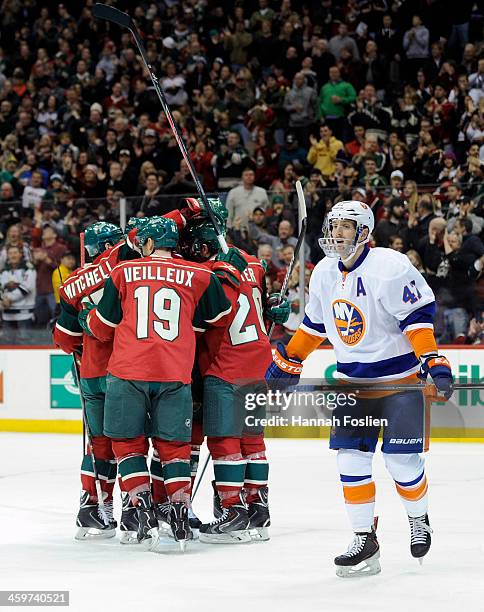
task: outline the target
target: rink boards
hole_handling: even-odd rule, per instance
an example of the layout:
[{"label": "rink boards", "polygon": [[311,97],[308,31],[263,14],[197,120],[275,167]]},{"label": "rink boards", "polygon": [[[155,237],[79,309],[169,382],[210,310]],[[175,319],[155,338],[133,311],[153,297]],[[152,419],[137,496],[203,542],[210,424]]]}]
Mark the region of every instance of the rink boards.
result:
[{"label": "rink boards", "polygon": [[[83,430],[78,390],[74,384],[71,368],[72,358],[51,347],[10,347],[0,350],[0,431],[67,433],[79,433]],[[480,442],[484,437],[484,391],[466,390],[455,393],[451,403],[445,405],[433,404],[432,409],[432,427],[431,434],[434,439],[442,439]],[[442,347],[451,362],[457,380],[464,383],[469,377],[475,381],[484,379],[484,351],[474,347]],[[333,380],[335,369],[335,359],[333,350],[329,348],[315,351],[305,362],[303,378]],[[265,433],[270,437],[307,438],[327,437],[329,430],[328,426],[290,426],[286,427],[268,426]]]}]

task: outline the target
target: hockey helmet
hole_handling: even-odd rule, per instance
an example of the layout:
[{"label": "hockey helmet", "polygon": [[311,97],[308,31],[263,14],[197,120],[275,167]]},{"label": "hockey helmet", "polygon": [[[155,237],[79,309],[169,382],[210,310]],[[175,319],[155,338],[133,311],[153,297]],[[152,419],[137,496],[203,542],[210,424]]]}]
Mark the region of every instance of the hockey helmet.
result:
[{"label": "hockey helmet", "polygon": [[171,219],[160,216],[155,216],[150,218],[137,229],[135,240],[137,246],[142,247],[150,237],[154,242],[154,248],[174,249],[177,245],[178,241],[178,229],[175,222]]},{"label": "hockey helmet", "polygon": [[[374,228],[374,217],[371,208],[366,204],[360,201],[351,200],[339,202],[334,205],[327,215],[323,227],[323,235],[319,240],[319,244],[327,257],[339,257],[343,261],[349,259],[360,245],[367,243]],[[349,220],[355,222],[355,235],[353,239],[337,238],[333,237],[333,225],[336,220]],[[368,234],[364,239],[360,240],[361,234],[366,227],[368,230]]]},{"label": "hockey helmet", "polygon": [[99,221],[87,227],[84,233],[84,245],[89,257],[94,258],[106,249],[106,244],[113,245],[120,241],[124,236],[123,232],[120,227],[119,227],[114,224],[102,221]]},{"label": "hockey helmet", "polygon": [[[208,218],[196,219],[192,219],[183,232],[181,248],[183,255],[190,259],[194,259],[198,261],[202,261],[208,259],[201,254],[203,244],[207,246],[209,251],[209,257],[217,253],[220,247],[214,226]],[[225,236],[225,224],[222,229]]]}]

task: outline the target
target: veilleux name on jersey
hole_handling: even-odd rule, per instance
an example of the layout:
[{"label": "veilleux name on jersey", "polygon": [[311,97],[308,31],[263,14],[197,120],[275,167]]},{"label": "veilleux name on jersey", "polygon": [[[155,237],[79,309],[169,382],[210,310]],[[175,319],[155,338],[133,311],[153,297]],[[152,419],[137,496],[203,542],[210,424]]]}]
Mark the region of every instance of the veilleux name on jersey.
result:
[{"label": "veilleux name on jersey", "polygon": [[140,281],[151,280],[164,281],[178,285],[182,285],[185,287],[192,287],[192,280],[195,273],[190,270],[186,270],[183,268],[167,268],[164,270],[157,266],[145,266],[137,266],[127,267],[123,269],[125,279],[127,283],[136,283]]}]

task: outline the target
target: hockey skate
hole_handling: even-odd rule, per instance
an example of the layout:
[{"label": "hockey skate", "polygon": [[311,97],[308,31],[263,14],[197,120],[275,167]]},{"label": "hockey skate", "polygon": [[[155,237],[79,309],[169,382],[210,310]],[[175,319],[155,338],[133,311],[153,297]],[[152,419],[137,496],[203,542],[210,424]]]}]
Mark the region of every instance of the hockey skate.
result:
[{"label": "hockey skate", "polygon": [[[155,505],[155,511],[158,521],[159,527],[163,535],[166,535],[173,538],[173,532],[171,528],[169,514],[170,516],[170,502],[166,502],[164,503]],[[189,524],[192,534],[192,539],[198,539],[199,529],[202,523],[200,519],[195,514],[191,506],[189,506],[188,513]]]},{"label": "hockey skate", "polygon": [[371,532],[358,532],[354,534],[354,538],[347,551],[347,552],[335,558],[334,562],[336,566],[336,575],[340,577],[347,578],[372,575],[380,573],[381,569],[379,561],[380,552],[375,530],[373,528]]},{"label": "hockey skate", "polygon": [[138,527],[137,536],[138,542],[143,543],[146,549],[150,550],[158,538],[158,523],[152,501],[151,494],[149,491],[144,491],[137,494],[138,501],[138,505],[136,506],[139,524]]},{"label": "hockey skate", "polygon": [[184,552],[186,543],[193,538],[193,536],[189,522],[188,508],[184,502],[173,502],[170,506],[170,513],[169,515],[170,525],[174,539],[179,543],[181,552]]},{"label": "hockey skate", "polygon": [[249,529],[251,537],[254,541],[266,541],[270,539],[268,527],[270,526],[270,517],[268,505],[268,486],[258,489],[258,499],[248,505]]},{"label": "hockey skate", "polygon": [[408,517],[411,533],[410,547],[412,556],[417,559],[422,566],[423,563],[423,558],[429,551],[431,544],[431,534],[434,531],[430,528],[428,516],[426,513],[425,515],[418,517]]},{"label": "hockey skate", "polygon": [[155,503],[155,514],[158,521],[158,525],[161,533],[168,536],[172,537],[172,535],[169,516],[170,512],[170,501],[165,502],[161,503]]},{"label": "hockey skate", "polygon": [[90,496],[88,491],[82,490],[80,500],[80,506],[76,521],[78,529],[74,539],[81,541],[97,539],[107,539],[115,536],[115,530],[117,525],[113,517],[113,506],[112,501],[104,503],[105,517],[98,503],[89,503]]},{"label": "hockey skate", "polygon": [[137,536],[139,524],[137,508],[133,504],[128,493],[126,492],[121,492],[122,500],[122,511],[120,523],[120,533],[121,531],[120,543],[125,545],[138,544],[139,542]]},{"label": "hockey skate", "polygon": [[200,542],[218,544],[234,544],[250,542],[251,538],[249,531],[249,518],[247,508],[241,495],[237,504],[223,509],[222,515],[213,522],[201,525],[199,533]]},{"label": "hockey skate", "polygon": [[223,509],[219,494],[218,493],[215,480],[212,480],[213,496],[213,512],[215,519],[216,519],[220,518],[223,512]]}]

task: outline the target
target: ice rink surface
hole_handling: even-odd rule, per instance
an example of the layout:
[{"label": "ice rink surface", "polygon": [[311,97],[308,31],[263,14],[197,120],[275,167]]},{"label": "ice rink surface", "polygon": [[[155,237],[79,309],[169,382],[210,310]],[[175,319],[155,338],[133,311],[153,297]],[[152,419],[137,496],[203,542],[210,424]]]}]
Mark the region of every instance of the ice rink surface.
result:
[{"label": "ice rink surface", "polygon": [[[434,443],[426,459],[430,485],[430,518],[434,533],[432,548],[422,567],[410,556],[408,523],[400,500],[378,454],[375,463],[382,573],[378,576],[344,580],[335,576],[332,558],[345,551],[352,537],[344,510],[334,453],[329,451],[325,440],[267,440],[271,462],[270,503],[273,524],[270,542],[228,546],[197,544],[184,554],[157,554],[119,545],[118,539],[84,543],[73,541],[78,503],[81,442],[78,436],[0,433],[0,589],[70,590],[70,609],[121,612],[130,610],[197,611],[332,611],[428,610],[473,612],[484,610],[484,445]],[[202,519],[211,519],[210,466],[193,507]],[[116,516],[121,507],[116,493]]]}]

